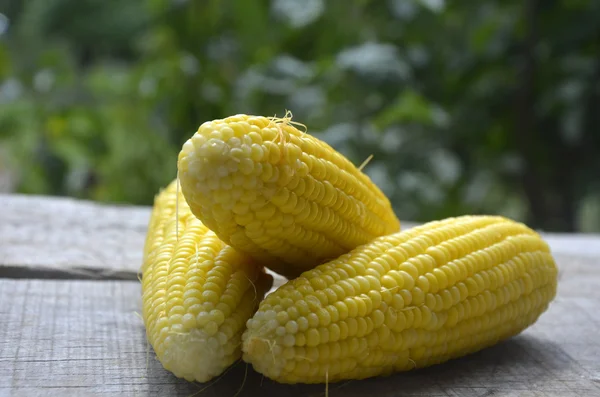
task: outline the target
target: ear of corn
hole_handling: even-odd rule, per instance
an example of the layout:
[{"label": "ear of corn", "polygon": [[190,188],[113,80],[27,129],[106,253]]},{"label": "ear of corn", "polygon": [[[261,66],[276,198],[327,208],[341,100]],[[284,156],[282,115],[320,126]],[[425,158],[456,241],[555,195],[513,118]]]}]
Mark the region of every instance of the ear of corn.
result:
[{"label": "ear of corn", "polygon": [[557,269],[548,247],[538,234],[521,224],[500,217],[484,216],[465,216],[431,223],[403,232],[379,238],[310,271],[281,287],[262,302],[258,311],[249,321],[243,338],[244,359],[266,376],[283,383],[314,383],[347,379],[359,379],[427,366],[471,353],[521,332],[544,312],[555,295],[557,282]]},{"label": "ear of corn", "polygon": [[176,183],[173,182],[157,196],[151,217],[144,252],[142,288],[143,300],[143,316],[148,339],[164,367],[178,376],[188,380],[204,382],[221,373],[230,365],[241,357],[241,335],[245,328],[245,322],[252,316],[264,294],[270,287],[272,278],[249,258],[223,243],[218,237],[193,216],[181,194],[177,203]]},{"label": "ear of corn", "polygon": [[244,115],[239,115],[202,124],[196,134],[184,144],[179,156],[178,165],[182,191],[196,216],[223,240],[237,249],[250,255],[277,272],[291,278],[325,261],[336,257],[376,237],[399,231],[399,222],[392,209],[389,201],[375,184],[343,156],[318,139],[295,128],[288,118],[274,119]]}]

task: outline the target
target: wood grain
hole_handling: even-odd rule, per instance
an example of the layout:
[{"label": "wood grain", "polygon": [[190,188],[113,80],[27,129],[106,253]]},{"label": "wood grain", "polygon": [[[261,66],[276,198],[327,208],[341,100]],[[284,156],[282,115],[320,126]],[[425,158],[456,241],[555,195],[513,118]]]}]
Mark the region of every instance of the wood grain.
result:
[{"label": "wood grain", "polygon": [[[0,273],[0,277],[11,278],[78,279],[138,280],[142,258],[142,254],[151,208],[145,207],[104,205],[82,200],[21,195],[0,195]],[[281,285],[287,280],[270,271],[274,278],[273,289]]]},{"label": "wood grain", "polygon": [[21,195],[0,195],[0,276],[8,276],[12,273],[26,277],[32,274],[43,277],[45,272],[53,278],[114,278],[137,279],[136,274],[141,264],[141,253],[151,209],[144,207],[99,205],[92,202],[63,198],[56,198]]},{"label": "wood grain", "polygon": [[[280,385],[266,379],[249,368],[244,384],[245,364],[236,365],[219,381],[203,385],[188,383],[175,378],[163,369],[146,343],[143,324],[137,313],[140,309],[140,286],[138,282],[119,281],[13,280],[0,278],[0,394],[47,396],[88,395],[190,396],[203,390],[198,396],[233,396],[241,388],[239,396],[280,395],[287,393],[293,396],[323,396],[324,385]],[[380,378],[329,385],[329,396],[580,396],[600,396],[600,321],[596,313],[600,303],[600,274],[597,261],[583,257],[574,259],[560,258],[563,268],[558,297],[537,324],[519,336],[496,346],[464,358],[431,368]]]},{"label": "wood grain", "polygon": [[[0,194],[0,396],[95,396],[122,395],[145,396],[235,396],[263,396],[289,394],[293,396],[324,396],[324,385],[280,385],[265,379],[241,362],[217,381],[202,386],[177,379],[164,370],[147,345],[142,321],[136,313],[140,311],[140,284],[136,280],[150,211],[146,207],[112,206],[68,199]],[[329,385],[329,396],[558,396],[573,397],[600,396],[600,260],[600,235],[545,234],[559,265],[559,294],[548,310],[535,325],[517,337],[471,356],[427,369],[380,378]],[[277,276],[276,285],[286,281]],[[414,225],[404,222],[404,228]]]},{"label": "wood grain", "polygon": [[[150,207],[104,205],[88,201],[54,197],[0,194],[0,277],[23,278],[80,279],[115,279],[136,280],[141,265],[143,245],[150,215]],[[545,233],[545,237],[556,254],[583,256],[600,260],[600,235],[582,235]],[[402,221],[402,229],[414,227],[417,223]],[[280,284],[286,280],[277,277],[276,283]]]}]

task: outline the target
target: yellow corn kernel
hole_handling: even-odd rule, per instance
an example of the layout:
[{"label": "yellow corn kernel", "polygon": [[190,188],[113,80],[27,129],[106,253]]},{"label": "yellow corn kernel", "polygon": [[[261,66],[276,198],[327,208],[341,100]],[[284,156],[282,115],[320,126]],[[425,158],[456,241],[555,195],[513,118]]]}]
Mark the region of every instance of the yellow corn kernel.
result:
[{"label": "yellow corn kernel", "polygon": [[[429,223],[406,231],[379,238],[331,261],[304,273],[266,297],[253,317],[247,323],[247,330],[243,337],[244,360],[266,376],[283,383],[316,383],[349,379],[360,379],[439,363],[474,352],[517,334],[533,323],[546,309],[556,293],[557,269],[548,247],[538,234],[524,225],[501,217],[489,216],[464,216]],[[294,313],[294,317],[279,315],[284,312]],[[308,349],[312,352],[308,358],[304,353]]]},{"label": "yellow corn kernel", "polygon": [[371,180],[344,157],[322,141],[295,128],[290,118],[278,119],[245,115],[238,115],[201,124],[194,136],[185,143],[179,155],[178,165],[182,191],[194,214],[223,240],[237,249],[250,255],[275,271],[291,278],[319,264],[336,257],[379,236],[397,232],[400,226],[388,199]]},{"label": "yellow corn kernel", "polygon": [[163,366],[177,376],[192,381],[205,382],[220,374],[230,365],[241,357],[241,336],[246,322],[256,310],[259,302],[271,285],[272,277],[266,273],[247,256],[240,253],[224,243],[192,214],[182,194],[177,201],[177,182],[172,182],[166,189],[159,193],[155,200],[144,250],[142,287],[143,315],[147,337]]}]

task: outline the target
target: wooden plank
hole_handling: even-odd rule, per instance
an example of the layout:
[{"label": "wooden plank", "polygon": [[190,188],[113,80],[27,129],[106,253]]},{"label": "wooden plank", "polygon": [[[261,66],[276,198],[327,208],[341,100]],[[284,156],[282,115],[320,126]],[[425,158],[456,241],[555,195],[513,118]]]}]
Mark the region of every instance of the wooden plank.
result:
[{"label": "wooden plank", "polygon": [[82,278],[115,278],[136,279],[136,273],[140,267],[142,250],[150,212],[149,208],[143,207],[102,205],[91,202],[71,199],[21,195],[0,195],[0,276],[25,277]]},{"label": "wooden plank", "polygon": [[551,247],[554,252],[561,255],[583,256],[600,260],[600,234],[577,234],[555,233],[542,233],[545,239]]},{"label": "wooden plank", "polygon": [[[0,277],[70,278],[83,279],[95,278],[108,279],[136,279],[141,262],[143,245],[150,213],[150,207],[104,205],[88,201],[44,196],[10,195],[0,195]],[[556,254],[574,255],[600,258],[600,235],[563,234],[545,233],[545,237]],[[402,221],[403,230],[412,227],[417,223]]]},{"label": "wooden plank", "polygon": [[[146,207],[104,205],[82,200],[41,196],[11,195],[0,195],[0,246],[0,277],[17,278],[138,280],[142,257],[142,251],[151,209]],[[270,271],[274,278],[273,289],[283,284],[287,279]]]},{"label": "wooden plank", "polygon": [[[249,368],[244,383],[245,363],[237,364],[217,382],[201,385],[178,380],[164,370],[147,347],[142,320],[136,314],[140,309],[140,286],[138,282],[117,281],[0,280],[0,395],[66,396],[71,395],[116,395],[233,396],[241,389],[240,396],[278,395],[289,394],[293,396],[324,396],[324,385],[281,385],[266,379]],[[600,305],[600,265],[597,260],[584,257],[558,257],[561,273],[558,297],[535,325],[519,336],[476,354],[431,368],[379,378],[328,385],[330,396],[509,396],[600,396],[600,321],[596,313]]]}]

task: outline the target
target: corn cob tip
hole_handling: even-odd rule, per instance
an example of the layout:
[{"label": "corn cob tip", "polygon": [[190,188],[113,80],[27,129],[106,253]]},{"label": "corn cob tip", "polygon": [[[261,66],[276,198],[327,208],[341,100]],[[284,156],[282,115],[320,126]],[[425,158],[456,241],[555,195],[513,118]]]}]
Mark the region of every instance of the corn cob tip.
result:
[{"label": "corn cob tip", "polygon": [[[276,344],[276,340],[258,336],[257,333],[247,333],[244,334],[242,342],[243,344],[243,354],[242,359],[247,362],[253,363],[255,369],[269,378],[275,379],[279,377],[285,363],[281,358],[277,358],[282,354],[282,347]],[[250,357],[263,357],[265,362],[269,365],[262,365],[262,362],[252,362]]]},{"label": "corn cob tip", "polygon": [[173,333],[167,337],[164,343],[164,350],[162,356],[162,363],[165,368],[170,371],[176,376],[191,381],[206,382],[219,375],[223,372],[223,369],[229,366],[229,358],[233,352],[227,343],[223,344],[219,342],[222,339],[226,339],[224,334],[220,339],[219,336],[213,337],[208,336],[203,330],[193,329],[185,333]]},{"label": "corn cob tip", "polygon": [[[237,115],[226,118],[203,123],[195,134],[183,145],[178,158],[178,166],[184,186],[194,185],[201,193],[222,188],[228,189],[241,183],[247,189],[254,188],[261,189],[265,181],[260,179],[262,168],[257,165],[263,163],[274,165],[284,162],[290,166],[288,172],[301,172],[302,164],[296,161],[301,157],[299,148],[286,144],[287,139],[282,131],[281,122],[289,127],[286,134],[301,133],[284,120],[277,121],[264,117],[245,115]],[[238,175],[237,180],[226,180],[231,175]],[[305,168],[304,173],[309,172]],[[272,178],[273,182],[278,178]]]},{"label": "corn cob tip", "polygon": [[255,355],[268,356],[270,352],[270,350],[273,346],[270,344],[268,339],[261,338],[256,336],[251,336],[245,340],[244,346],[245,348],[245,352],[251,355]]}]

